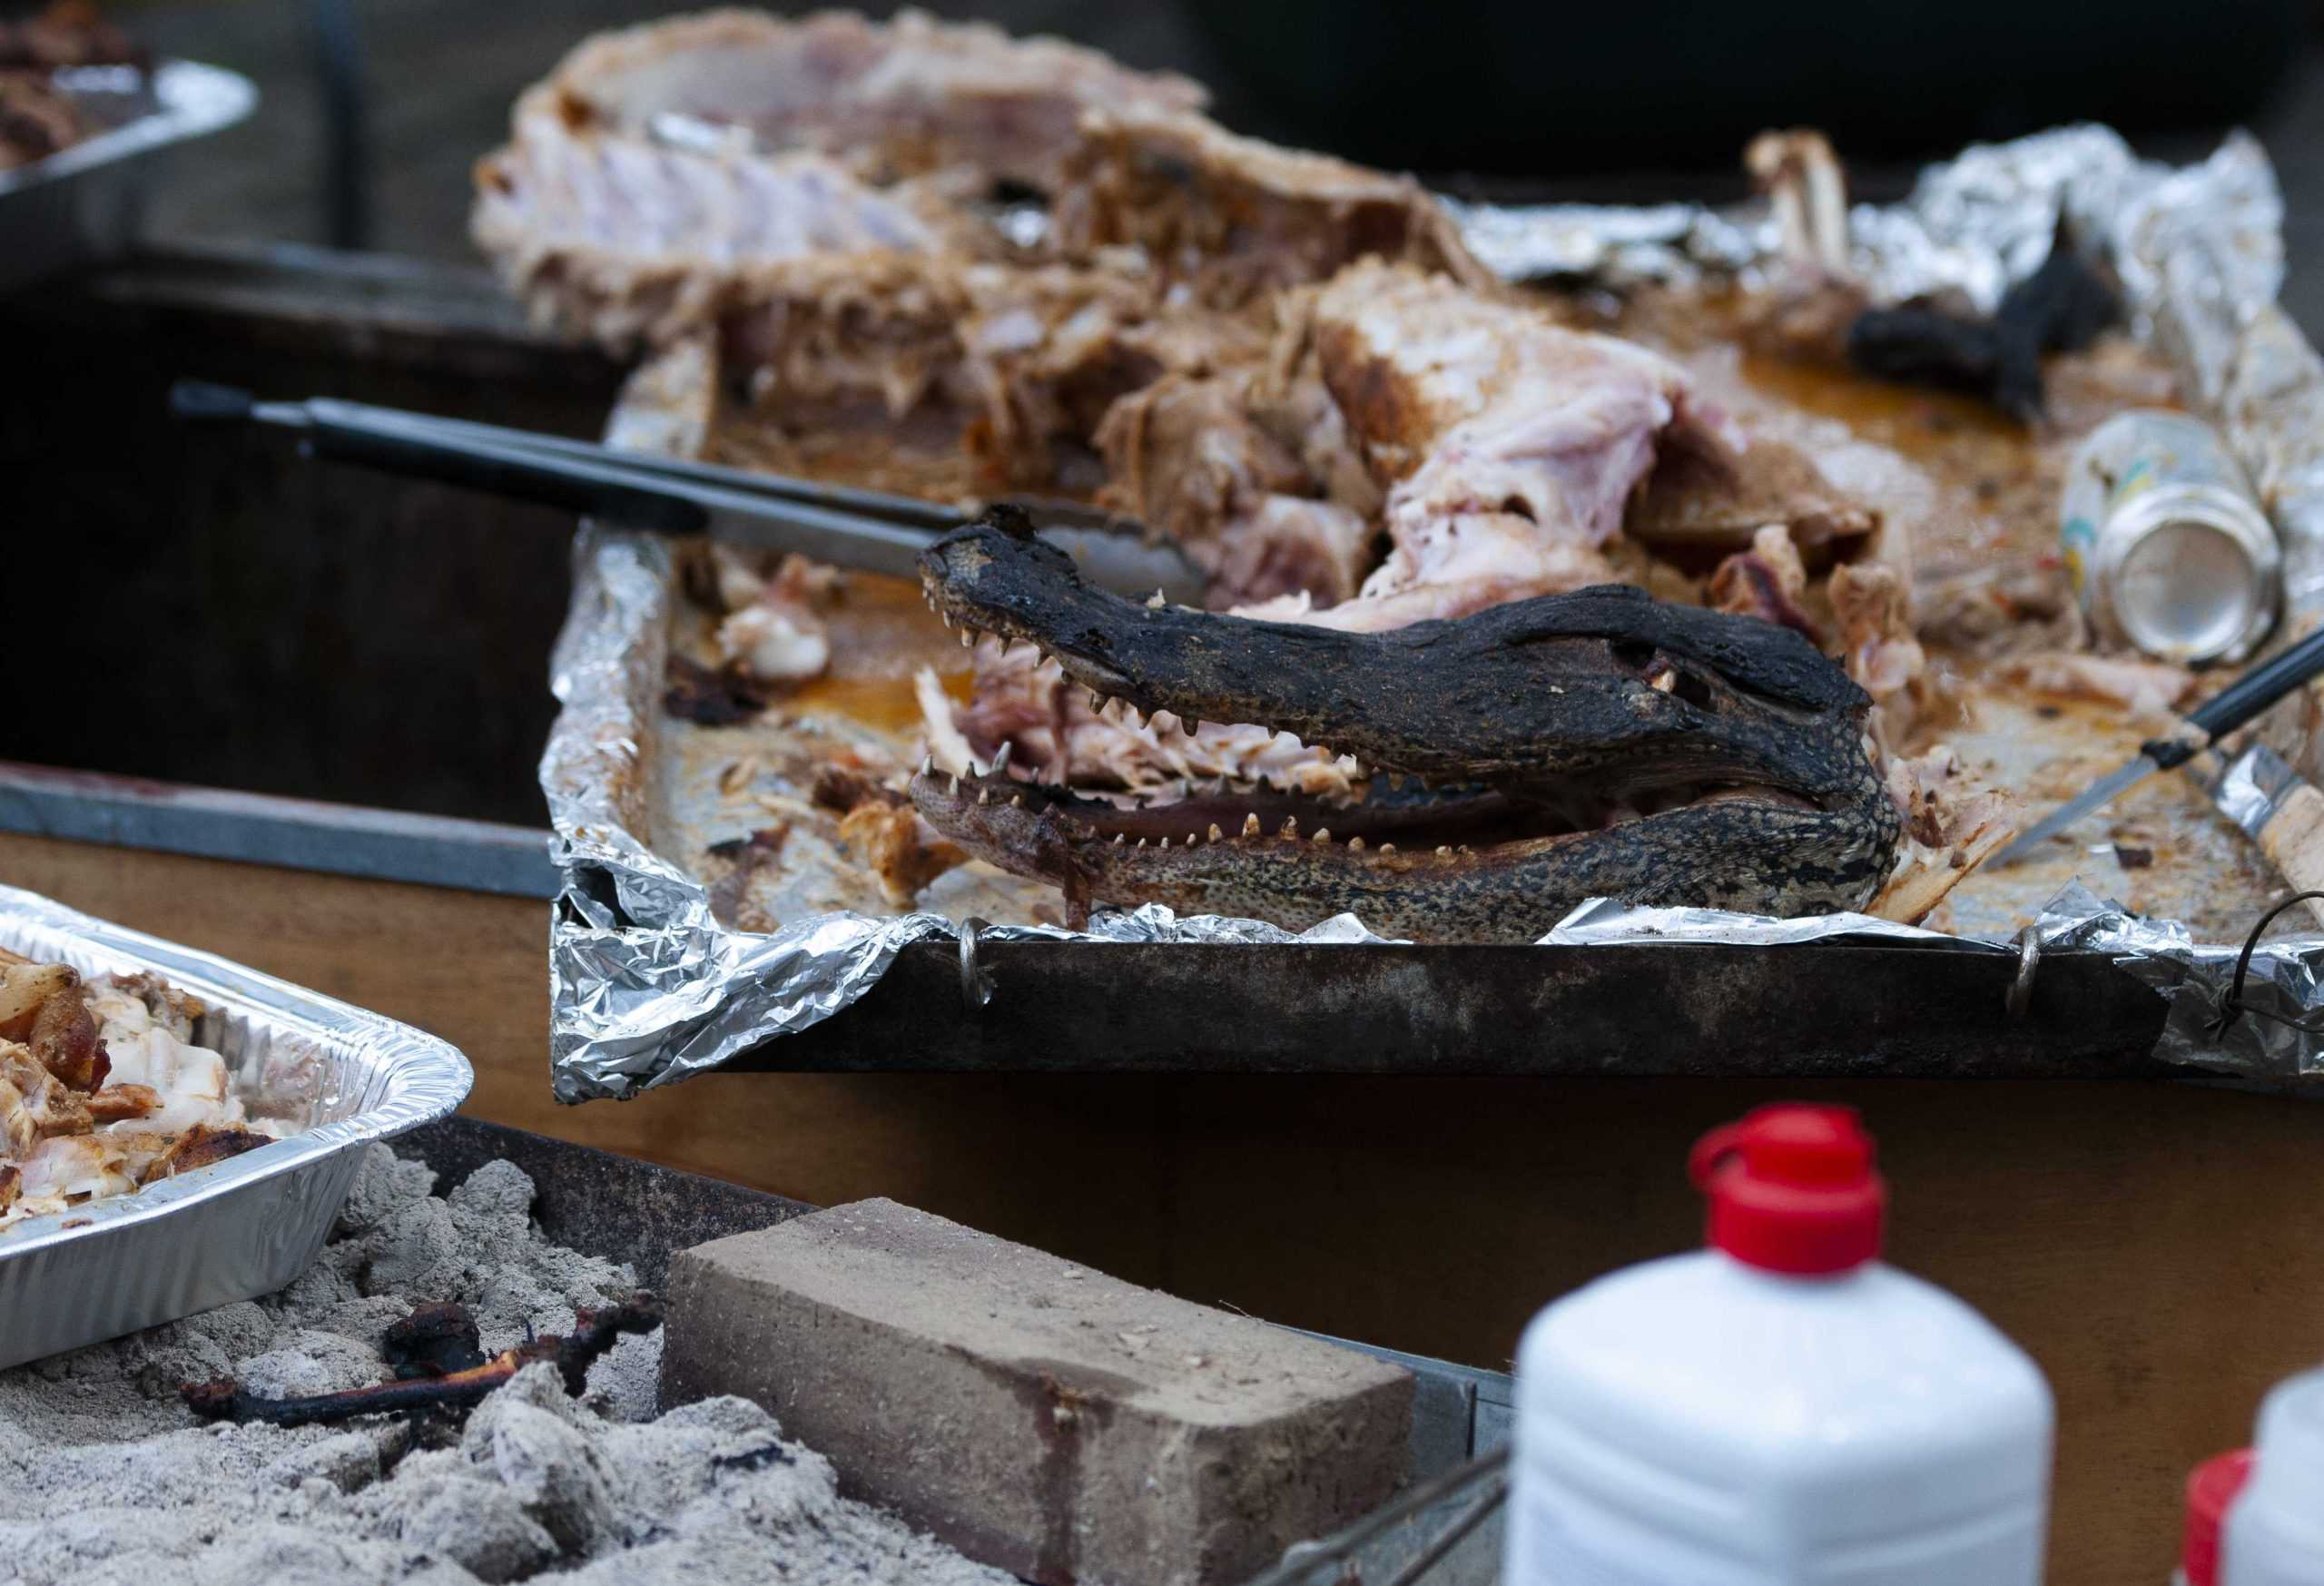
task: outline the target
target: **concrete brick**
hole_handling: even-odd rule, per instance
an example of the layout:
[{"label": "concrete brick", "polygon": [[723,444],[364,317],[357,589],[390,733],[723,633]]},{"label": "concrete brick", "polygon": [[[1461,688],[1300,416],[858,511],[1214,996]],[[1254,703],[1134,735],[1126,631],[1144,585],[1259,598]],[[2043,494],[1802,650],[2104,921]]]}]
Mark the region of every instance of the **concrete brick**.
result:
[{"label": "concrete brick", "polygon": [[1344,1524],[1388,1498],[1405,1468],[1413,1383],[1400,1366],[1131,1285],[887,1200],[847,1205],[682,1252],[672,1265],[662,1386],[665,1406],[725,1393],[753,1399],[837,1466],[845,1491],[889,1507],[975,1557],[1039,1582],[1135,1586],[1207,1586],[1246,1579],[1292,1543]]}]

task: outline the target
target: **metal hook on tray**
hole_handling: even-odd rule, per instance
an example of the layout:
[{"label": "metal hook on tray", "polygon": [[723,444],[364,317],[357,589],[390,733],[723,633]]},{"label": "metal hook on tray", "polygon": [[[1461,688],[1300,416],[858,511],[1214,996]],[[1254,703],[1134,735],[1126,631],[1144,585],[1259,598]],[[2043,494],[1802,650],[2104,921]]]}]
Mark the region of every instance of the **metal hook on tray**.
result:
[{"label": "metal hook on tray", "polygon": [[2014,978],[2005,995],[2005,1009],[2008,1018],[2014,1021],[2024,1019],[2029,1006],[2033,988],[2039,966],[2042,946],[2038,925],[2028,924],[2018,933],[2019,963]]},{"label": "metal hook on tray", "polygon": [[990,928],[990,922],[977,917],[970,917],[960,922],[960,968],[964,1010],[972,1014],[989,1003],[993,994],[993,985],[990,975],[982,971],[978,965],[979,932]]}]

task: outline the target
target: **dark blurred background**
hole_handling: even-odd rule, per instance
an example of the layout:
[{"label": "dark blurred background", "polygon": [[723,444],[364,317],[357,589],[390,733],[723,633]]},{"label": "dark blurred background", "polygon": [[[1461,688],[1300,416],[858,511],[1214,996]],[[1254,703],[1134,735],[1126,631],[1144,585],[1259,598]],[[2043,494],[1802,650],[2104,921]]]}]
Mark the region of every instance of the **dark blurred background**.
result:
[{"label": "dark blurred background", "polygon": [[[25,655],[86,654],[111,696],[138,702],[134,732],[70,688],[39,691],[0,724],[0,759],[534,824],[545,817],[533,769],[552,717],[546,658],[565,610],[569,516],[299,460],[283,438],[190,430],[165,417],[170,381],[196,374],[286,396],[332,395],[586,436],[600,429],[622,371],[588,350],[549,348],[529,335],[467,241],[471,164],[503,138],[515,96],[589,32],[664,15],[665,0],[481,5],[475,0],[112,0],[108,13],[162,53],[218,63],[255,79],[262,103],[250,122],[182,152],[152,192],[147,224],[160,251],[0,296],[0,346],[42,379],[0,382],[0,514],[18,528],[9,569]],[[933,10],[1078,38],[1138,67],[1177,69],[1212,86],[1217,117],[1231,128],[1407,170],[1467,196],[1629,201],[1741,195],[1740,149],[1763,126],[1820,125],[1832,133],[1861,196],[1893,196],[1920,163],[1967,143],[2087,117],[2112,122],[2156,157],[2199,158],[2233,124],[2253,126],[2272,152],[2288,196],[2291,311],[2323,340],[2324,58],[2312,41],[2317,0],[2127,0],[2100,9],[2053,0],[1949,0],[1942,5],[1699,0],[1529,7],[1475,0],[945,0]],[[256,241],[369,250],[361,257],[253,251]]]},{"label": "dark blurred background", "polygon": [[[1744,141],[1769,124],[1824,127],[1870,192],[1900,182],[1915,160],[2077,118],[2111,121],[2161,154],[2194,153],[2235,122],[2254,123],[2270,142],[2303,224],[2324,208],[2324,94],[2310,44],[2316,0],[2122,0],[2099,8],[2062,0],[1949,0],[1941,5],[1854,0],[1669,0],[1559,6],[1486,0],[940,0],[926,9],[1079,39],[1137,66],[1180,70],[1211,86],[1219,120],[1238,130],[1430,175],[1458,190],[1630,197],[1740,192],[1737,166]],[[190,161],[156,221],[179,233],[337,241],[438,258],[464,258],[468,166],[502,136],[512,98],[585,34],[683,9],[648,0],[479,5],[473,0],[258,0],[130,4],[108,9],[164,50],[234,67],[258,80],[265,101],[256,118]]]}]

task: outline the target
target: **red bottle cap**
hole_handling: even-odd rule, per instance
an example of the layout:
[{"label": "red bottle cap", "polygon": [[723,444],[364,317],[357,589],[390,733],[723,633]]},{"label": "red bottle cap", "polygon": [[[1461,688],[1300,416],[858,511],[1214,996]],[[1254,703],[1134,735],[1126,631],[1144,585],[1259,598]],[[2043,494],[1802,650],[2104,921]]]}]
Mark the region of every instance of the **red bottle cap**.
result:
[{"label": "red bottle cap", "polygon": [[1708,1242],[1742,1262],[1766,1270],[1804,1276],[1838,1274],[1874,1259],[1879,1253],[1886,1207],[1886,1183],[1873,1168],[1874,1146],[1853,1108],[1782,1103],[1760,1108],[1703,1137],[1689,1157],[1690,1177],[1709,1197]]},{"label": "red bottle cap", "polygon": [[2255,1452],[2248,1448],[2216,1456],[2195,1467],[2186,1484],[2186,1512],[2181,1568],[2189,1586],[2217,1586],[2222,1531],[2226,1512],[2251,1473]]}]

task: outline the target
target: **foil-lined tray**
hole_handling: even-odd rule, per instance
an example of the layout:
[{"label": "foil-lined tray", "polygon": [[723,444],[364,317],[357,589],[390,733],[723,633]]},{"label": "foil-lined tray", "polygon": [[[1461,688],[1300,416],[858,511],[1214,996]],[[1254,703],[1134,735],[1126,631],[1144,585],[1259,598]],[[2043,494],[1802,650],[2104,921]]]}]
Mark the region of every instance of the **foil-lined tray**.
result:
[{"label": "foil-lined tray", "polygon": [[0,291],[6,291],[71,268],[111,257],[123,250],[134,235],[154,157],[177,144],[222,130],[248,117],[257,103],[258,93],[249,79],[221,68],[187,61],[166,61],[148,72],[113,67],[75,69],[73,91],[107,121],[107,128],[57,153],[0,174]]},{"label": "foil-lined tray", "polygon": [[294,1123],[300,1133],[139,1190],[16,1224],[0,1235],[0,1369],[278,1289],[309,1266],[325,1239],[356,1174],[365,1147],[452,1113],[469,1091],[473,1070],[459,1050],[416,1029],[211,955],[90,918],[31,892],[0,886],[0,948],[93,974],[150,971],[208,1005],[195,1039],[220,1053],[252,1114]]},{"label": "foil-lined tray", "polygon": [[[962,938],[964,1001],[980,1003],[972,957],[977,941],[1076,940],[1127,943],[1381,943],[1357,919],[1342,916],[1296,937],[1254,920],[1177,919],[1166,909],[1100,911],[1084,934],[1036,924],[990,927],[931,911],[889,916],[842,909],[795,919],[765,934],[732,931],[717,919],[707,887],[653,844],[664,665],[683,606],[668,547],[648,537],[593,527],[576,542],[573,603],[551,666],[562,707],[540,769],[564,886],[551,935],[553,1089],[561,1101],[628,1096],[712,1069],[842,1012],[871,990],[909,946]],[[2205,163],[2178,170],[2141,160],[2110,129],[2082,125],[1970,151],[1927,172],[1903,203],[1852,212],[1853,269],[1886,301],[1944,291],[1986,308],[2045,257],[2063,212],[2079,245],[2102,256],[2122,284],[2135,334],[2166,354],[2198,408],[2220,423],[2257,482],[2287,544],[2287,632],[2324,618],[2324,364],[2275,302],[2283,272],[2281,197],[2263,150],[2239,133]],[[2170,1004],[2152,1057],[2217,1076],[2287,1082],[2324,1071],[2324,937],[2273,940],[2252,955],[2240,1003],[2230,1000],[2239,945],[2196,943],[2182,925],[2144,919],[2073,884],[2014,940],[1949,936],[1850,915],[1802,921],[1588,903],[1542,940],[1539,950],[1620,944],[1674,951],[1709,942],[1787,952],[1899,934],[1932,950],[2014,958],[2030,976],[2044,951],[2097,953]],[[1452,207],[1474,251],[1507,278],[1582,287],[1750,280],[1777,260],[1777,230],[1764,212],[1666,206]],[[680,349],[636,377],[609,427],[613,444],[684,452],[700,448],[708,426],[694,350]],[[2293,758],[2314,775],[2311,730]]]}]

